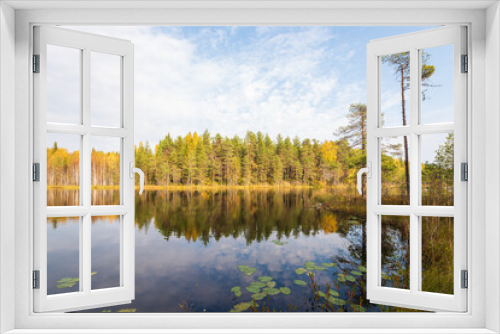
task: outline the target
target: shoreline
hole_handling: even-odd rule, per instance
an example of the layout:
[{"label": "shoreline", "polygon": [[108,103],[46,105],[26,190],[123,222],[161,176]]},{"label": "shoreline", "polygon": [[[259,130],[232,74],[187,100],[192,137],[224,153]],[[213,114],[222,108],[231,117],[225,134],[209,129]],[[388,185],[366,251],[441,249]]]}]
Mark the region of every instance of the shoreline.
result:
[{"label": "shoreline", "polygon": [[[250,189],[323,189],[336,188],[334,187],[317,187],[305,185],[249,185],[247,186],[241,185],[171,185],[165,186],[157,185],[145,185],[143,190],[208,190],[231,189],[241,190]],[[47,186],[47,189],[76,190],[79,190],[79,186]],[[121,186],[92,186],[91,189],[94,190],[119,190]],[[140,189],[140,186],[134,186],[135,189]]]}]

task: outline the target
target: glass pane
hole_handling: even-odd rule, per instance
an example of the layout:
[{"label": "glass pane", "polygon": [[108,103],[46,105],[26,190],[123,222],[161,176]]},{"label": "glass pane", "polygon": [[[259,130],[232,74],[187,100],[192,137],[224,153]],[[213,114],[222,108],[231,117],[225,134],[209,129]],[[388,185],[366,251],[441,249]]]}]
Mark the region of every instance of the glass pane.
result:
[{"label": "glass pane", "polygon": [[381,236],[382,258],[381,264],[382,272],[381,278],[382,286],[404,289],[409,289],[410,285],[410,217],[406,216],[382,216],[381,226],[382,238]]},{"label": "glass pane", "polygon": [[399,137],[385,137],[381,138],[381,205],[409,205],[410,201],[410,165],[409,161],[410,147],[408,136],[403,136]]},{"label": "glass pane", "polygon": [[421,124],[454,122],[454,45],[447,45],[421,50],[422,64],[422,76],[421,89],[422,93],[421,114]]},{"label": "glass pane", "polygon": [[454,206],[454,136],[452,132],[451,134],[443,134],[421,135],[420,141],[421,145],[422,177],[422,205],[445,206]]},{"label": "glass pane", "polygon": [[79,254],[80,234],[80,217],[64,217],[62,218],[47,218],[47,295],[79,291],[79,276],[80,258]]},{"label": "glass pane", "polygon": [[454,221],[452,217],[421,217],[422,235],[422,291],[439,293],[454,294]]},{"label": "glass pane", "polygon": [[120,158],[121,138],[111,137],[91,136],[91,143],[92,150],[91,155],[91,165],[92,205],[120,205]]},{"label": "glass pane", "polygon": [[381,63],[381,94],[380,98],[381,104],[382,122],[381,126],[388,127],[409,125],[410,115],[410,52],[404,52],[380,57]]},{"label": "glass pane", "polygon": [[121,225],[120,216],[92,216],[91,249],[92,289],[98,289],[116,287],[120,287],[120,229]]},{"label": "glass pane", "polygon": [[80,160],[79,152],[80,154],[81,135],[47,133],[46,139],[47,151],[47,206],[73,206],[80,205],[79,198],[79,190],[80,174],[79,172]]},{"label": "glass pane", "polygon": [[47,45],[47,63],[46,78],[47,100],[47,122],[56,123],[81,124],[81,50],[53,45]]},{"label": "glass pane", "polygon": [[121,127],[121,57],[102,53],[92,52],[91,55],[91,126]]}]

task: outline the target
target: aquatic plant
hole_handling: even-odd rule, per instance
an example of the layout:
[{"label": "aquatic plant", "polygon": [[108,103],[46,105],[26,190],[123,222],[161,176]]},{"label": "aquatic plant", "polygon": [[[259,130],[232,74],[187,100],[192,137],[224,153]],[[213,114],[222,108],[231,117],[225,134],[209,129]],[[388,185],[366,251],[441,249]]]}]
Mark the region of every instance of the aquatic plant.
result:
[{"label": "aquatic plant", "polygon": [[[57,288],[61,289],[64,288],[69,288],[74,286],[78,281],[79,283],[79,278],[63,278],[57,281]],[[91,272],[91,276],[97,274],[97,271],[93,272]]]},{"label": "aquatic plant", "polygon": [[273,278],[270,276],[260,276],[258,279],[259,281],[264,282],[268,282],[272,280]]},{"label": "aquatic plant", "polygon": [[257,270],[256,268],[245,265],[240,265],[239,264],[238,269],[246,275],[244,276],[249,276],[253,275],[256,271]]},{"label": "aquatic plant", "polygon": [[236,297],[240,297],[242,295],[241,288],[238,286],[234,287],[231,289],[231,293],[232,291]]}]

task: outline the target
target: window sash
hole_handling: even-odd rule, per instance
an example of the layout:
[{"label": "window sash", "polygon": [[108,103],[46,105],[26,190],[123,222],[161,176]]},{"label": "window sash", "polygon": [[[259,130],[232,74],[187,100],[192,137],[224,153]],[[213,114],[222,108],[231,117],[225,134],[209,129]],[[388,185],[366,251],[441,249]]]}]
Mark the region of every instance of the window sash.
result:
[{"label": "window sash", "polygon": [[[40,270],[40,288],[34,290],[34,312],[71,311],[125,303],[129,303],[134,297],[134,180],[128,176],[129,162],[134,160],[133,123],[133,45],[128,41],[58,28],[40,26],[34,28],[34,54],[40,54],[40,73],[34,74],[34,161],[40,163],[40,182],[34,183],[34,270]],[[80,93],[81,125],[75,125],[46,123],[46,48],[48,44],[73,48],[80,50]],[[80,292],[47,295],[47,221],[49,217],[80,217],[79,246],[79,272]],[[47,176],[46,133],[76,134],[81,136],[80,151],[80,206],[47,207]],[[90,124],[90,52],[99,52],[121,56],[121,128],[94,127]],[[91,285],[91,218],[95,215],[120,215],[120,286],[106,289],[92,290]],[[91,205],[91,135],[108,136],[120,138],[120,191],[121,205],[99,206]]]},{"label": "window sash", "polygon": [[[432,29],[425,31],[377,40],[370,42],[367,48],[367,63],[368,75],[367,80],[368,84],[367,143],[367,161],[372,164],[373,170],[367,184],[367,298],[373,303],[434,311],[433,310],[466,312],[467,308],[467,289],[461,289],[460,274],[462,269],[467,269],[467,183],[460,180],[460,164],[467,161],[467,125],[466,121],[467,99],[467,76],[460,72],[460,56],[467,53],[465,39],[467,28],[457,26]],[[410,68],[416,69],[420,74],[421,56],[420,50],[450,44],[454,44],[454,123],[419,125],[421,94],[420,75],[410,75],[410,126],[381,127],[380,76],[380,56],[410,51]],[[422,266],[421,259],[421,218],[424,216],[454,217],[454,295],[449,295],[420,291]],[[454,133],[454,207],[423,206],[419,204],[421,192],[421,166],[419,134]],[[401,215],[410,217],[410,289],[406,290],[381,286],[382,263],[381,244],[381,215]],[[410,144],[409,162],[412,167],[410,175],[410,205],[381,205],[381,152],[380,137],[407,136]]]}]

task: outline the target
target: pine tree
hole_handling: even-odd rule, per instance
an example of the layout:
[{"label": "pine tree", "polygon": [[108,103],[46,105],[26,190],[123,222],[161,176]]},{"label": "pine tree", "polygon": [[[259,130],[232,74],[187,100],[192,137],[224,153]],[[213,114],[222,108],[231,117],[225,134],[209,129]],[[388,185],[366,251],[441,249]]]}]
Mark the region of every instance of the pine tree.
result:
[{"label": "pine tree", "polygon": [[[405,93],[410,87],[410,52],[404,52],[402,53],[394,54],[382,57],[382,63],[392,65],[394,69],[396,78],[400,84],[401,91],[402,123],[403,127],[407,125],[406,100]],[[431,85],[426,81],[435,73],[435,66],[427,64],[429,56],[426,52],[422,51],[422,57],[421,62],[422,66],[421,77],[422,86],[427,87]],[[406,189],[408,201],[409,203],[410,193],[409,162],[408,137],[404,135],[404,159],[405,167]],[[425,90],[421,91],[425,100]]]}]

